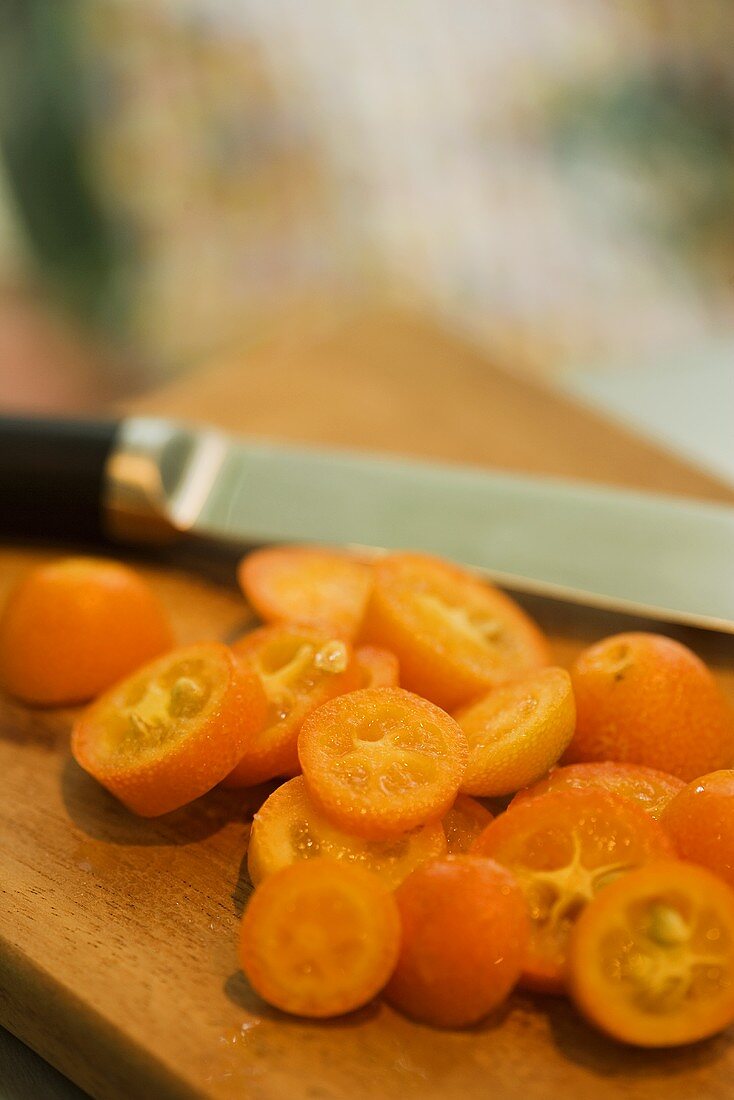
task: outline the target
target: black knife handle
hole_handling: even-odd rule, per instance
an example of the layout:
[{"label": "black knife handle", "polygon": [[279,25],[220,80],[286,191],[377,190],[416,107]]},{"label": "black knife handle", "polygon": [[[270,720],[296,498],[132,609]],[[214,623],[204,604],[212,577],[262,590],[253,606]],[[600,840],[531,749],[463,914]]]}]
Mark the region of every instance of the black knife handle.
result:
[{"label": "black knife handle", "polygon": [[0,417],[0,536],[14,538],[41,538],[45,540],[102,541],[104,537],[102,509],[105,466],[113,449],[119,422],[107,421]]}]

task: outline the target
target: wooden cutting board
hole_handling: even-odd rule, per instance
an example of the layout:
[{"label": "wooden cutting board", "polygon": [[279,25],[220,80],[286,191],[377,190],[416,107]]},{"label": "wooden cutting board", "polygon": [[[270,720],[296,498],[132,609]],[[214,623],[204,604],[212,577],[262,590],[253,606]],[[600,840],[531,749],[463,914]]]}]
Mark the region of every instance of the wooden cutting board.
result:
[{"label": "wooden cutting board", "polygon": [[[318,1024],[289,1019],[257,1002],[237,968],[234,937],[248,890],[244,868],[249,821],[264,791],[215,793],[160,821],[135,820],[76,766],[67,751],[71,711],[32,711],[3,699],[0,712],[0,1021],[99,1100],[214,1098],[348,1100],[464,1100],[468,1097],[620,1097],[651,1098],[729,1097],[734,1069],[733,1034],[671,1053],[627,1050],[589,1030],[565,1000],[515,995],[499,1016],[468,1032],[441,1032],[414,1025],[378,1003],[340,1021]],[[164,414],[206,419],[258,435],[363,446],[540,472],[557,473],[725,500],[734,498],[724,486],[543,390],[505,375],[462,344],[415,319],[376,314],[323,334],[313,323],[288,326],[279,337],[239,360],[199,374],[137,406]],[[232,638],[247,624],[247,610],[234,588],[160,566],[144,568],[169,608],[181,643],[205,637]],[[561,663],[590,640],[629,625],[631,620],[539,600],[530,607],[549,631]],[[691,631],[673,631],[714,664],[734,700],[733,640]],[[14,548],[0,550],[0,596],[30,564],[59,552]]]}]

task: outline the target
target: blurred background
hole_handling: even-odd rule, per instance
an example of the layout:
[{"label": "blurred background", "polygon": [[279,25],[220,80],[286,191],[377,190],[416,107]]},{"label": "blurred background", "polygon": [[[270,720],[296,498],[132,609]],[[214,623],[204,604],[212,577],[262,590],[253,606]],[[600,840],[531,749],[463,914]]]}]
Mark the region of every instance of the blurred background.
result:
[{"label": "blurred background", "polygon": [[373,302],[395,303],[430,315],[482,347],[507,369],[542,378],[660,437],[718,473],[734,479],[734,7],[724,0],[355,0],[0,0],[0,402],[5,409],[87,408],[164,381],[235,346],[245,346],[292,309],[344,313]]}]

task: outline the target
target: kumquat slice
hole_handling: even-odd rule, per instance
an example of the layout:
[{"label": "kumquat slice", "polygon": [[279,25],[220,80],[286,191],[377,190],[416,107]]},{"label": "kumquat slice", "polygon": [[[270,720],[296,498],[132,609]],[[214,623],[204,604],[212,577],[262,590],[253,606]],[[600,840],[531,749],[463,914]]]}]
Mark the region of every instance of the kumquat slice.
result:
[{"label": "kumquat slice", "polygon": [[167,614],[153,590],[141,575],[121,562],[75,556],[46,563],[29,571],[12,591],[0,617],[0,677],[5,688],[16,697],[35,706],[56,706],[83,703],[93,698],[173,646],[173,635]]},{"label": "kumquat slice", "polygon": [[259,731],[266,718],[267,702],[258,678],[221,643],[203,643],[171,651],[118,684],[81,713],[72,731],[71,748],[76,761],[131,810],[143,816],[155,816],[179,808],[212,788],[227,775],[251,738]]},{"label": "kumquat slice", "polygon": [[250,739],[237,765],[226,779],[225,787],[250,786],[281,775],[293,775],[300,771],[297,747],[299,730],[307,714],[332,697],[359,687],[361,675],[349,642],[308,628],[285,624],[256,629],[237,641],[233,648],[237,656],[255,669],[268,699],[268,712],[264,727]]},{"label": "kumquat slice", "polygon": [[635,763],[670,773],[688,782],[707,772],[734,767],[734,712],[709,668],[689,648],[666,636],[641,632],[632,632],[608,637],[583,650],[570,670],[577,707],[577,729],[564,757],[564,763],[611,760]]},{"label": "kumquat slice", "polygon": [[241,925],[239,948],[240,965],[254,990],[269,1004],[291,1014],[316,1018],[342,1015],[370,1002],[386,984],[396,964],[400,945],[400,920],[394,896],[378,877],[360,868],[320,858],[305,863],[298,862],[273,874],[256,890],[247,907]]},{"label": "kumquat slice", "polygon": [[590,787],[605,789],[618,796],[631,799],[654,818],[659,819],[670,802],[685,786],[684,781],[666,773],[639,765],[607,761],[569,765],[553,768],[547,777],[517,793],[511,803],[510,807],[553,789],[584,789]]},{"label": "kumquat slice", "polygon": [[505,1000],[520,976],[529,937],[529,923],[522,892],[509,871],[490,859],[461,855],[430,863],[412,873],[395,893],[402,925],[402,939],[398,964],[384,994],[389,1002],[413,1018],[441,1027],[463,1027],[477,1022]]},{"label": "kumquat slice", "polygon": [[531,939],[522,981],[526,987],[549,992],[563,992],[570,930],[588,902],[614,878],[645,863],[674,856],[674,848],[660,824],[632,803],[604,791],[588,789],[551,791],[498,815],[472,846],[471,853],[494,859],[514,872],[526,896],[531,918]]},{"label": "kumquat slice", "polygon": [[307,546],[274,546],[253,551],[243,558],[238,569],[238,579],[244,595],[260,617],[267,623],[295,623],[350,640],[354,638],[361,624],[372,579],[371,566],[341,550]]},{"label": "kumquat slice", "polygon": [[455,717],[468,737],[469,757],[461,789],[466,794],[493,797],[509,794],[542,777],[559,758],[573,736],[575,723],[575,708],[570,678],[564,668],[548,667],[496,688],[478,701],[456,712]]},{"label": "kumquat slice", "polygon": [[701,776],[680,790],[661,813],[661,823],[671,837],[679,857],[706,867],[734,887],[734,770],[726,769]]},{"label": "kumquat slice", "polygon": [[315,710],[304,722],[299,739],[299,756],[309,793],[328,818],[344,830],[373,840],[393,837],[442,816],[454,802],[462,777],[467,755],[466,738],[454,719],[431,703],[400,688],[371,688],[349,693]]},{"label": "kumquat slice", "polygon": [[378,560],[373,567],[374,578],[360,639],[395,652],[400,665],[402,685],[449,710],[467,702],[500,683],[550,663],[548,643],[536,625],[511,598],[463,569],[427,554],[395,553]]},{"label": "kumquat slice", "polygon": [[388,887],[393,888],[420,865],[446,854],[447,840],[440,822],[433,821],[392,839],[372,841],[357,837],[334,826],[315,805],[308,793],[303,776],[297,776],[278,787],[267,799],[255,815],[250,833],[248,851],[248,871],[255,886],[275,872],[298,861],[326,858],[361,867],[378,875]]},{"label": "kumquat slice", "polygon": [[480,834],[493,821],[493,815],[485,806],[474,798],[466,795],[460,794],[443,819],[443,828],[446,838],[448,854],[452,855],[465,854]]},{"label": "kumquat slice", "polygon": [[642,1047],[669,1047],[710,1037],[734,1022],[734,891],[706,869],[678,860],[650,864],[626,875],[605,889],[588,905],[575,926],[570,941],[568,986],[573,999],[587,1020],[616,1039]]}]

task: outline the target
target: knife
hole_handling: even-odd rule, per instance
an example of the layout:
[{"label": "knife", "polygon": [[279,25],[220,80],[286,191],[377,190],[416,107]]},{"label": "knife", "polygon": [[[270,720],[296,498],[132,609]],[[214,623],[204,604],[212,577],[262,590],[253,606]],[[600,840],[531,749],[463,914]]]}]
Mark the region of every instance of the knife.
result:
[{"label": "knife", "polygon": [[5,535],[165,546],[185,543],[206,552],[225,549],[238,553],[268,542],[309,542],[387,549],[411,548],[436,553],[473,567],[498,584],[521,592],[734,633],[734,507],[612,489],[548,478],[530,478],[457,465],[441,465],[366,454],[286,446],[259,440],[237,439],[210,428],[152,418],[133,417],[114,422],[72,421],[0,418],[0,528]]}]

